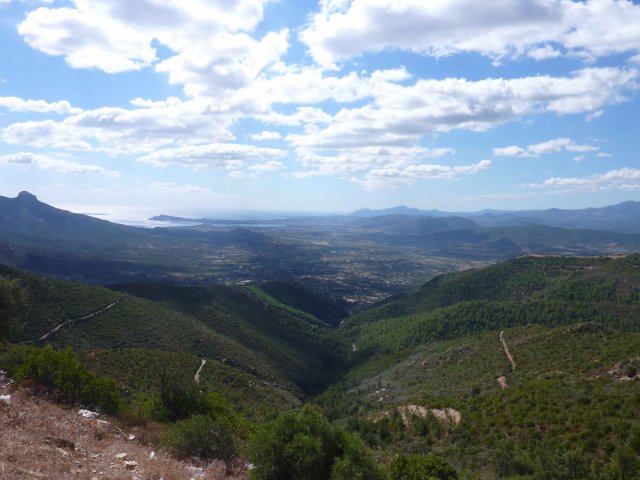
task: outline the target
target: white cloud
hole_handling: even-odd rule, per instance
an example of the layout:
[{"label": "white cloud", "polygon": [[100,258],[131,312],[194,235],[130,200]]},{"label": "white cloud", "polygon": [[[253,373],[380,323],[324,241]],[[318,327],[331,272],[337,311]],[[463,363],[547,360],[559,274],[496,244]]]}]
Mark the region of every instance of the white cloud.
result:
[{"label": "white cloud", "polygon": [[306,172],[299,172],[293,176],[301,177],[315,175],[335,175],[342,176],[355,173],[365,173],[374,169],[405,168],[424,159],[440,158],[455,152],[448,148],[435,148],[431,149],[417,146],[408,147],[394,146],[362,146],[354,148],[344,148],[327,152],[316,152],[312,149],[298,148],[297,152],[299,161],[304,165],[312,169]]},{"label": "white cloud", "polygon": [[[265,68],[278,61],[288,48],[288,30],[267,33],[262,39],[254,39],[249,35],[262,19],[265,0],[240,0],[232,2],[225,0],[142,0],[134,2],[126,0],[72,0],[72,7],[48,8],[42,7],[30,12],[17,29],[30,46],[51,55],[63,56],[72,68],[96,68],[111,74],[154,66],[156,71],[168,74],[169,83],[183,85],[188,95],[215,94],[221,96],[224,91],[244,86],[256,78]],[[165,59],[158,58],[156,42],[168,48],[173,54]]]},{"label": "white cloud", "polygon": [[556,58],[562,55],[560,51],[555,49],[551,46],[547,44],[542,47],[529,49],[527,53],[527,56],[535,60],[544,60],[552,58]]},{"label": "white cloud", "polygon": [[288,48],[288,29],[277,32],[270,32],[262,39],[258,41],[243,33],[224,35],[220,38],[209,41],[196,41],[182,52],[158,64],[155,69],[161,73],[167,73],[171,84],[184,85],[185,92],[190,96],[203,95],[218,96],[225,91],[232,91],[249,86],[265,68],[278,61]]},{"label": "white cloud", "polygon": [[178,184],[171,182],[154,182],[146,187],[145,189],[152,192],[177,194],[198,195],[210,195],[216,193],[209,188],[187,184]]},{"label": "white cloud", "polygon": [[108,172],[103,168],[97,165],[88,165],[55,158],[46,155],[36,154],[25,152],[20,153],[0,155],[0,165],[8,165],[58,171],[64,173],[91,174],[108,174],[113,177],[115,172]]},{"label": "white cloud", "polygon": [[583,113],[596,110],[605,105],[626,101],[623,92],[632,87],[638,76],[638,71],[612,68],[589,68],[578,71],[567,77],[536,76],[513,79],[488,79],[473,81],[457,78],[449,78],[441,80],[420,80],[409,86],[386,83],[373,93],[375,97],[371,103],[355,108],[344,108],[335,114],[326,128],[303,133],[290,135],[286,138],[296,147],[320,149],[342,148],[363,146],[404,145],[414,143],[424,134],[436,132],[446,132],[457,129],[481,131],[530,115],[549,112],[560,114]]},{"label": "white cloud", "polygon": [[493,149],[493,155],[503,157],[525,157],[533,155],[521,147],[517,146],[510,146],[506,147],[499,147]]},{"label": "white cloud", "polygon": [[[592,111],[608,104],[625,101],[623,93],[635,82],[638,74],[635,70],[608,68],[586,68],[566,77],[537,76],[512,79],[488,79],[476,81],[453,78],[438,80],[419,80],[411,85],[383,82],[372,89],[372,101],[363,106],[343,108],[319,125],[307,126],[304,132],[287,135],[285,139],[293,146],[300,162],[311,169],[293,176],[324,175],[344,175],[349,172],[364,172],[378,169],[382,172],[390,172],[420,162],[419,158],[425,152],[410,149],[426,134],[460,129],[483,131],[531,115],[544,113],[571,114]],[[580,153],[594,151],[599,147],[577,144],[569,139],[558,139],[530,146],[528,150],[515,146],[496,151],[497,155],[539,155],[560,149]],[[403,157],[401,168],[390,160],[394,155]],[[394,154],[386,158],[378,153],[386,150]]]},{"label": "white cloud", "polygon": [[256,134],[251,134],[251,139],[255,141],[278,140],[282,138],[282,136],[279,132],[275,131],[266,131],[266,130],[260,132]]},{"label": "white cloud", "polygon": [[365,52],[376,52],[388,49],[406,50],[437,57],[464,52],[475,52],[496,59],[527,54],[533,58],[545,59],[557,55],[550,42],[560,45],[571,54],[587,57],[593,57],[630,51],[637,52],[640,44],[640,6],[628,0],[592,0],[585,2],[566,0],[501,0],[489,2],[479,2],[472,0],[442,0],[434,1],[412,0],[353,0],[338,2],[322,2],[321,10],[300,34],[301,40],[308,45],[311,54],[318,63],[328,65],[360,55]]},{"label": "white cloud", "polygon": [[527,147],[528,151],[535,155],[539,155],[559,152],[563,150],[574,152],[590,152],[599,150],[599,147],[587,145],[581,145],[575,144],[570,138],[560,138],[536,144]]},{"label": "white cloud", "polygon": [[243,167],[245,161],[262,161],[280,157],[287,153],[282,150],[270,148],[261,148],[251,145],[220,143],[197,145],[162,149],[138,158],[139,161],[161,167],[172,165],[179,165],[194,169],[200,169],[207,168],[216,169],[237,170]]},{"label": "white cloud", "polygon": [[42,7],[28,14],[24,22],[20,24],[18,31],[30,46],[50,55],[64,56],[68,64],[75,68],[98,68],[109,73],[116,73],[129,70],[136,70],[149,65],[156,59],[156,52],[151,46],[148,38],[135,28],[108,18],[101,18],[84,10],[68,8],[48,8]]},{"label": "white cloud", "polygon": [[[497,148],[493,148],[493,154],[497,156],[506,157],[536,157],[542,155],[564,151],[584,153],[598,151],[600,147],[597,146],[576,144],[572,139],[563,137],[527,146],[526,149],[518,146],[512,146]],[[585,159],[582,155],[580,159]]]},{"label": "white cloud", "polygon": [[539,184],[533,184],[525,185],[525,187],[538,189],[542,188],[563,189],[570,191],[591,191],[589,192],[612,190],[640,191],[640,169],[626,167],[614,170],[604,173],[581,177],[552,177]]},{"label": "white cloud", "polygon": [[279,161],[273,160],[263,163],[256,164],[248,166],[248,170],[249,170],[257,174],[268,172],[270,172],[284,168],[284,164]]},{"label": "white cloud", "polygon": [[54,113],[61,114],[78,113],[82,111],[82,109],[73,107],[68,101],[64,100],[49,103],[49,102],[42,100],[27,100],[16,97],[0,97],[0,107],[5,108],[10,111],[24,113],[28,112],[39,113]]},{"label": "white cloud", "polygon": [[25,145],[40,148],[50,147],[101,151],[113,155],[129,155],[152,152],[157,149],[178,144],[201,143],[216,141],[227,141],[235,139],[228,128],[236,117],[228,112],[217,110],[206,100],[198,99],[183,101],[176,98],[168,98],[167,100],[154,102],[138,99],[131,102],[140,108],[130,109],[107,107],[84,111],[57,122],[52,120],[19,122],[5,127],[1,132],[0,136],[6,143]]},{"label": "white cloud", "polygon": [[613,155],[609,153],[601,152],[599,152],[595,155],[599,158],[609,158],[613,157]]},{"label": "white cloud", "polygon": [[492,163],[488,160],[482,160],[474,164],[457,166],[451,166],[432,164],[418,164],[410,165],[404,168],[384,168],[372,170],[362,178],[353,178],[352,181],[361,184],[367,188],[372,189],[403,186],[412,183],[417,180],[434,179],[444,179],[451,180],[462,175],[469,175],[476,174],[491,167]]}]

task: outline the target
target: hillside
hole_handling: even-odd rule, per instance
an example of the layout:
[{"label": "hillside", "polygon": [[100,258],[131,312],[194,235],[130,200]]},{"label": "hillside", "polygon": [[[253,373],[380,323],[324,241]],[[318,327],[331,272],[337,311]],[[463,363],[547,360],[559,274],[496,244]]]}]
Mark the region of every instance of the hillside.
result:
[{"label": "hillside", "polygon": [[556,325],[595,321],[617,328],[632,330],[640,328],[637,317],[640,307],[640,255],[631,255],[621,258],[532,257],[522,257],[485,268],[435,278],[413,293],[351,317],[342,325],[342,332],[363,351],[372,348],[397,350],[429,341],[453,338],[471,333],[533,323]]},{"label": "hillside", "polygon": [[[371,358],[348,374],[344,380],[317,399],[331,417],[359,432],[369,443],[383,450],[389,448],[412,452],[431,451],[448,459],[465,478],[482,479],[504,478],[513,475],[551,475],[547,478],[597,478],[606,471],[619,472],[621,458],[633,465],[638,462],[637,447],[640,437],[640,422],[634,413],[640,405],[640,382],[635,373],[640,364],[637,354],[640,343],[640,333],[629,334],[588,323],[555,328],[533,325],[504,330],[504,338],[516,365],[514,370],[505,353],[498,331],[423,345],[403,354]],[[574,468],[582,475],[573,477],[566,470]]]},{"label": "hillside", "polygon": [[72,346],[96,372],[113,377],[137,394],[157,390],[159,373],[164,365],[170,364],[180,371],[194,373],[203,358],[208,362],[201,375],[203,385],[218,391],[225,390],[230,398],[236,399],[246,415],[253,417],[296,404],[309,393],[316,392],[337,374],[347,349],[335,336],[333,329],[321,320],[275,301],[268,303],[266,294],[258,295],[243,287],[182,287],[150,283],[141,283],[118,286],[123,291],[130,290],[133,294],[25,273],[2,266],[1,276],[20,282],[26,294],[27,311],[17,340],[36,345],[48,343],[58,347]]},{"label": "hillside", "polygon": [[[353,346],[354,368],[316,400],[330,416],[360,433],[371,445],[417,453],[426,449],[449,459],[465,478],[491,479],[522,475],[552,475],[544,478],[613,478],[629,465],[640,465],[636,450],[640,437],[640,423],[632,413],[640,404],[640,382],[636,374],[640,363],[640,255],[615,258],[523,257],[482,269],[437,277],[412,293],[350,317],[338,330]],[[570,476],[572,467],[581,475]]]}]

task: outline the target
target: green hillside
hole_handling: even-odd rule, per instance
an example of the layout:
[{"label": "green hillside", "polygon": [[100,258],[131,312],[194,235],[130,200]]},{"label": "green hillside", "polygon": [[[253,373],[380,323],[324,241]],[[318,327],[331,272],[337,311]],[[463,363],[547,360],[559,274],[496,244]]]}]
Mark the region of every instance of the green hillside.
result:
[{"label": "green hillside", "polygon": [[337,325],[348,313],[345,305],[329,301],[325,298],[313,292],[299,284],[292,282],[275,280],[260,284],[259,288],[271,297],[281,303],[312,315],[321,320],[330,324]]},{"label": "green hillside", "polygon": [[185,287],[145,282],[143,283],[119,284],[116,288],[155,300],[154,305],[158,305],[197,320],[202,326],[220,334],[251,352],[260,354],[260,361],[252,360],[251,365],[259,370],[262,365],[269,365],[306,392],[316,392],[328,382],[342,369],[347,352],[347,346],[337,338],[335,331],[329,325],[313,316],[275,300],[261,290],[233,286]]},{"label": "green hillside", "polygon": [[[330,416],[358,432],[370,443],[385,451],[432,452],[447,458],[467,478],[502,478],[517,474],[533,476],[525,478],[633,478],[617,476],[621,456],[632,465],[638,465],[637,448],[640,444],[640,420],[635,413],[640,406],[640,384],[638,380],[640,333],[623,333],[595,324],[589,323],[553,328],[534,325],[505,330],[504,337],[516,364],[515,371],[507,359],[497,331],[418,347],[408,354],[372,359],[353,370],[340,382],[317,399]],[[431,409],[443,410],[452,408],[461,416],[458,424],[436,419]],[[574,477],[564,469],[575,468],[582,474]]]},{"label": "green hillside", "polygon": [[[338,330],[353,347],[354,368],[316,400],[330,417],[362,435],[367,442],[384,452],[437,453],[452,462],[465,478],[588,478],[635,478],[628,473],[639,471],[640,422],[634,413],[640,405],[640,383],[637,373],[640,363],[640,255],[615,258],[522,257],[490,267],[438,277],[412,293],[350,317]],[[510,363],[501,340],[501,332],[516,365]]]},{"label": "green hillside", "polygon": [[399,351],[433,341],[456,338],[473,333],[533,323],[549,326],[594,321],[616,328],[636,331],[640,326],[640,255],[631,255],[623,258],[523,257],[478,270],[473,270],[436,278],[408,296],[353,316],[345,322],[341,329],[344,336],[362,352],[375,351]]},{"label": "green hillside", "polygon": [[[347,350],[330,326],[310,315],[274,301],[268,303],[266,294],[257,295],[248,289],[239,287],[179,287],[166,284],[138,283],[127,285],[130,291],[153,299],[141,298],[130,293],[121,285],[123,292],[24,273],[2,266],[1,276],[17,281],[25,293],[27,307],[17,341],[40,345],[48,343],[58,348],[70,346],[87,358],[108,358],[107,362],[95,363],[102,374],[113,376],[122,381],[132,379],[144,390],[151,387],[141,378],[157,376],[157,369],[148,369],[167,355],[187,356],[194,372],[203,357],[209,363],[202,376],[205,382],[209,370],[222,369],[231,380],[225,388],[233,396],[245,397],[245,402],[256,395],[244,395],[233,383],[267,385],[272,392],[259,394],[265,399],[274,395],[282,398],[274,404],[295,404],[308,393],[318,392],[340,369]],[[122,374],[123,369],[131,371],[126,375]],[[114,351],[125,352],[115,356]]]}]

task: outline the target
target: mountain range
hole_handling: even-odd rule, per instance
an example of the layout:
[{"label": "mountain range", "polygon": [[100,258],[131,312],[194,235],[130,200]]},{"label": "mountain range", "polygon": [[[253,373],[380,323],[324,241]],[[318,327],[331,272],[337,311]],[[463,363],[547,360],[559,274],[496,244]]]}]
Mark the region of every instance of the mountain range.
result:
[{"label": "mountain range", "polygon": [[386,209],[374,210],[366,209],[354,211],[350,216],[361,217],[377,217],[391,215],[398,215],[436,217],[447,217],[456,216],[472,219],[480,225],[486,227],[538,224],[556,227],[614,231],[624,233],[640,233],[640,201],[626,201],[619,204],[597,208],[589,208],[572,210],[555,208],[543,210],[526,210],[514,211],[484,210],[476,212],[447,212],[436,210],[422,210],[408,207],[404,205]]}]

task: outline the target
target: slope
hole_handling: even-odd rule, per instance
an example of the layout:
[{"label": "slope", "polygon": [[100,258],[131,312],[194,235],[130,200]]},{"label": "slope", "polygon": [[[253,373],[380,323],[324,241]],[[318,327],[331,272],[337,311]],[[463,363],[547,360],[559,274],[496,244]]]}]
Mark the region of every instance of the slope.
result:
[{"label": "slope", "polygon": [[615,258],[524,257],[485,268],[435,278],[413,293],[347,319],[338,330],[354,347],[354,368],[316,400],[330,416],[353,429],[382,451],[434,452],[452,461],[465,478],[505,478],[517,475],[547,478],[627,478],[640,464],[637,447],[640,443],[640,422],[633,413],[640,405],[640,356],[640,255]]},{"label": "slope", "polygon": [[[204,303],[194,302],[188,287],[166,286],[162,294],[163,301],[153,301],[100,287],[91,286],[24,273],[7,267],[2,267],[0,274],[20,281],[26,293],[28,309],[19,341],[37,340],[48,332],[52,332],[45,341],[57,347],[71,346],[87,358],[109,358],[102,366],[104,373],[125,379],[122,365],[116,369],[113,360],[118,357],[127,367],[129,378],[136,378],[135,371],[146,371],[146,376],[157,376],[158,368],[149,370],[145,365],[154,364],[158,367],[170,352],[186,368],[196,369],[202,357],[207,359],[207,367],[202,371],[205,383],[211,372],[223,372],[229,379],[228,388],[235,390],[238,385],[261,385],[270,387],[259,395],[264,399],[280,396],[280,400],[273,403],[294,403],[307,392],[315,392],[325,384],[334,374],[346,349],[337,339],[329,326],[307,314],[294,315],[291,310],[269,304],[247,289],[236,287],[213,287],[204,290],[209,301]],[[179,303],[176,299],[176,292],[186,292]],[[157,289],[157,284],[147,284],[146,291]],[[153,385],[141,381],[145,389]]]},{"label": "slope", "polygon": [[398,351],[431,341],[454,338],[473,333],[532,323],[555,325],[595,321],[618,328],[632,330],[639,329],[638,316],[640,309],[640,255],[630,255],[622,258],[522,257],[479,270],[472,270],[433,279],[420,289],[405,297],[353,316],[343,323],[341,331],[351,343],[355,343],[360,352],[377,351]]},{"label": "slope", "polygon": [[[637,447],[640,441],[640,421],[634,413],[640,405],[640,382],[638,378],[640,333],[624,333],[591,323],[552,328],[532,325],[505,330],[504,337],[517,363],[514,371],[500,343],[498,331],[420,346],[406,354],[372,358],[355,369],[316,400],[335,419],[357,431],[370,443],[380,448],[417,452],[431,451],[447,458],[467,478],[489,479],[525,475],[537,478],[599,478],[603,474],[619,475],[621,458],[630,465],[638,465]],[[571,477],[570,468],[581,474]]]},{"label": "slope", "polygon": [[271,365],[306,391],[316,391],[332,379],[342,369],[347,350],[346,346],[336,338],[334,330],[326,323],[309,314],[273,300],[261,290],[234,286],[177,286],[145,282],[118,284],[114,288],[160,302],[164,307],[196,319],[204,326],[223,335],[252,352],[260,352],[266,364]]}]

